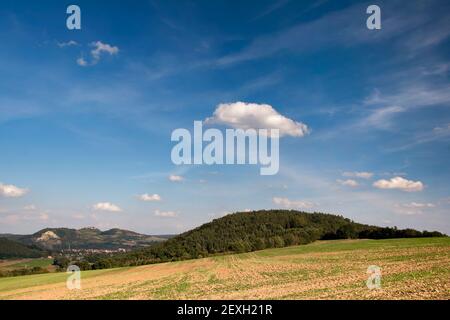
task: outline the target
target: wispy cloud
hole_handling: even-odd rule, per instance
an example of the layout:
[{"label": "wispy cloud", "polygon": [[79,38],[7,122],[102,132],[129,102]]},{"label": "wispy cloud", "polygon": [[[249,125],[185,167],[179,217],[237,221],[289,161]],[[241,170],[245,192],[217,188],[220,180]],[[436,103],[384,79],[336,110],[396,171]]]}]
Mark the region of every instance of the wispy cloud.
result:
[{"label": "wispy cloud", "polygon": [[182,176],[178,175],[170,175],[169,178],[170,181],[175,182],[180,182],[184,180],[184,178]]},{"label": "wispy cloud", "polygon": [[386,151],[393,152],[403,151],[416,146],[437,141],[446,141],[450,139],[450,124],[434,127],[433,129],[426,132],[420,132],[412,136],[411,142],[405,143],[399,146],[387,148]]},{"label": "wispy cloud", "polygon": [[75,215],[74,213],[71,217],[74,219],[78,220],[82,220],[86,218],[87,217],[83,214],[77,213]]},{"label": "wispy cloud", "polygon": [[438,64],[430,66],[431,67],[423,67],[422,70],[423,75],[427,75],[425,76],[432,75],[443,75],[447,74],[450,70],[450,63],[438,63]]},{"label": "wispy cloud", "polygon": [[389,128],[391,125],[391,119],[397,114],[404,112],[406,108],[399,106],[385,106],[387,107],[382,107],[375,110],[371,112],[369,116],[363,120],[360,124],[361,127],[367,128],[368,126],[372,127],[381,128]]},{"label": "wispy cloud", "polygon": [[342,173],[342,175],[345,177],[352,177],[357,178],[370,179],[373,175],[373,173],[371,172],[363,172],[365,171],[359,172],[351,172],[347,171]]},{"label": "wispy cloud", "polygon": [[141,201],[150,202],[160,201],[162,200],[160,196],[161,195],[155,194],[146,194],[148,193],[140,195],[138,197]]},{"label": "wispy cloud", "polygon": [[356,181],[352,179],[342,180],[338,179],[337,182],[342,185],[345,186],[355,187],[359,186],[359,183]]},{"label": "wispy cloud", "polygon": [[[217,60],[217,65],[222,66],[268,57],[286,50],[303,53],[310,52],[319,48],[328,47],[335,45],[356,46],[362,44],[371,44],[395,37],[407,31],[432,22],[432,18],[413,5],[405,5],[404,2],[393,1],[383,4],[383,11],[397,12],[395,16],[383,18],[383,28],[390,32],[370,32],[365,26],[362,19],[357,19],[366,12],[364,4],[359,4],[334,12],[325,15],[311,22],[303,22],[277,32],[260,36],[256,38],[239,52],[227,55]],[[429,43],[436,44],[446,36],[442,35]],[[339,32],[329,32],[329,30],[339,30]]]},{"label": "wispy cloud", "polygon": [[17,225],[23,223],[31,223],[33,224],[37,222],[42,222],[47,223],[50,219],[50,215],[48,211],[24,210],[25,211],[17,212],[11,212],[2,217],[0,215],[0,223],[8,225]]},{"label": "wispy cloud", "polygon": [[394,107],[397,106],[404,109],[393,112],[399,112],[406,111],[413,109],[427,107],[437,105],[448,104],[450,101],[450,87],[448,83],[440,85],[438,84],[426,84],[422,82],[422,79],[416,79],[412,80],[408,80],[400,84],[400,86],[396,90],[397,92],[383,94],[379,91],[375,91],[374,94],[378,96],[377,100],[373,98],[366,101],[366,104],[371,105],[380,106],[384,108]]},{"label": "wispy cloud", "polygon": [[282,8],[287,5],[290,1],[291,0],[278,0],[272,3],[266,8],[256,16],[252,19],[255,20],[257,20],[262,18],[268,15],[277,10]]},{"label": "wispy cloud", "polygon": [[74,46],[78,46],[78,43],[76,41],[72,40],[65,42],[57,42],[57,46],[61,48],[69,47]]},{"label": "wispy cloud", "polygon": [[413,208],[434,208],[435,206],[435,204],[431,203],[424,203],[410,202],[412,203],[404,204],[403,205],[404,207]]},{"label": "wispy cloud", "polygon": [[176,212],[172,211],[165,211],[155,210],[154,213],[155,216],[160,217],[171,218],[176,217],[178,216]]},{"label": "wispy cloud", "polygon": [[312,202],[303,200],[291,200],[287,198],[283,197],[273,197],[272,201],[275,204],[285,208],[298,209],[308,209],[313,207],[316,205]]},{"label": "wispy cloud", "polygon": [[431,209],[436,207],[436,205],[432,203],[426,203],[410,202],[412,203],[396,204],[395,207],[395,211],[397,214],[404,215],[419,215],[424,213],[426,209]]}]

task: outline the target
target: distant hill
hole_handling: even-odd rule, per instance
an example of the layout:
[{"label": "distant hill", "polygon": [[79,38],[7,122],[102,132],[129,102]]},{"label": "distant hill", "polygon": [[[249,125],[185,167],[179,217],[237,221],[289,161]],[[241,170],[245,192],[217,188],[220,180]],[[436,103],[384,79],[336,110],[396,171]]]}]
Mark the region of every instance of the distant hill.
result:
[{"label": "distant hill", "polygon": [[84,228],[79,230],[66,228],[47,228],[30,235],[16,235],[6,234],[0,236],[26,245],[33,245],[40,248],[48,250],[77,249],[103,249],[116,250],[120,248],[128,249],[145,247],[166,240],[169,236],[154,236],[141,234],[131,231],[119,229],[112,229],[104,231],[94,228]]},{"label": "distant hill", "polygon": [[386,228],[366,225],[354,222],[341,216],[321,213],[309,213],[285,210],[267,210],[269,211],[245,212],[235,213],[212,221],[192,230],[174,237],[158,245],[124,254],[119,254],[109,258],[103,258],[92,266],[96,268],[107,268],[117,266],[123,266],[147,264],[161,262],[198,258],[216,254],[248,252],[268,248],[281,247],[308,243],[321,239],[367,238],[372,239],[401,238],[424,237],[433,237],[446,236],[438,232],[422,232],[411,229],[399,230],[395,228]]},{"label": "distant hill", "polygon": [[48,253],[42,249],[32,246],[28,246],[18,242],[4,238],[0,238],[0,259],[21,258],[37,258],[46,256]]}]

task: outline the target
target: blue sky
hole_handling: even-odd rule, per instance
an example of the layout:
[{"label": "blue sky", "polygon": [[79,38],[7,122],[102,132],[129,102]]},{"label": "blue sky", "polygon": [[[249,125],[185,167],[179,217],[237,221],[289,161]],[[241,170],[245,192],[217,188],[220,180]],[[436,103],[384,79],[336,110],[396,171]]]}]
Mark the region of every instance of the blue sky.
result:
[{"label": "blue sky", "polygon": [[[126,1],[75,1],[82,11],[82,30],[67,30],[65,10],[70,3],[63,1],[2,1],[0,6],[0,232],[29,233],[44,227],[73,227],[94,226],[104,229],[119,227],[151,234],[178,233],[230,212],[252,209],[286,208],[342,214],[359,222],[381,225],[450,231],[450,88],[449,84],[450,30],[448,1],[385,1],[367,2],[319,0],[311,1]],[[283,117],[309,126],[309,135],[282,137],[280,141],[280,172],[274,176],[259,176],[259,166],[174,166],[171,161],[171,132],[178,127],[192,130],[194,121],[211,117],[219,104],[239,102],[271,105]],[[381,7],[382,30],[368,30],[366,9],[372,3]]]}]

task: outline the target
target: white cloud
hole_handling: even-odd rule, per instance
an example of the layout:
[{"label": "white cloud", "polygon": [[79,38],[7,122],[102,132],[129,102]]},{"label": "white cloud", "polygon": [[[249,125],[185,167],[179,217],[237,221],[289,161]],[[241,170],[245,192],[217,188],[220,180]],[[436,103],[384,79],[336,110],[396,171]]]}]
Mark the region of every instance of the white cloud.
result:
[{"label": "white cloud", "polygon": [[91,59],[86,60],[83,56],[77,59],[77,63],[78,65],[83,67],[96,65],[100,60],[103,54],[108,54],[112,56],[118,54],[119,50],[118,46],[114,46],[101,42],[102,41],[97,41],[90,44],[93,48],[90,53]]},{"label": "white cloud", "polygon": [[403,191],[410,192],[422,191],[424,187],[423,183],[420,181],[413,181],[405,179],[401,177],[395,177],[388,180],[383,179],[375,182],[374,182],[373,186],[380,189],[398,189]]},{"label": "white cloud", "polygon": [[163,211],[155,210],[154,213],[155,216],[162,217],[177,217],[177,213],[173,211]]},{"label": "white cloud", "polygon": [[137,197],[143,201],[151,202],[156,201],[161,201],[161,199],[160,195],[156,194],[151,194],[153,195],[147,194],[143,194]]},{"label": "white cloud", "polygon": [[214,112],[213,116],[206,119],[204,123],[215,124],[221,124],[229,126],[236,129],[280,129],[280,136],[284,136],[287,135],[297,137],[302,137],[309,132],[307,125],[300,122],[297,122],[278,113],[271,105],[265,104],[248,103],[242,102],[237,102],[233,103],[229,103],[219,104]]},{"label": "white cloud", "polygon": [[184,180],[185,179],[181,176],[177,175],[170,175],[169,178],[170,181],[175,182],[180,182]]},{"label": "white cloud", "polygon": [[121,208],[116,205],[113,204],[108,202],[104,202],[102,203],[98,203],[93,206],[93,209],[97,211],[105,211],[114,212],[118,212],[122,211]]},{"label": "white cloud", "polygon": [[419,215],[424,213],[424,210],[437,207],[436,206],[436,205],[432,203],[424,203],[410,202],[412,203],[399,204],[395,205],[395,212],[401,215]]},{"label": "white cloud", "polygon": [[0,196],[14,198],[24,196],[28,191],[28,189],[20,188],[16,186],[12,185],[8,185],[0,183]]},{"label": "white cloud", "polygon": [[24,206],[24,210],[31,211],[33,211],[37,209],[37,207],[33,204],[29,205]]},{"label": "white cloud", "polygon": [[412,203],[404,204],[403,205],[404,207],[411,208],[433,208],[436,206],[432,203],[424,203],[410,202]]},{"label": "white cloud", "polygon": [[102,53],[106,53],[110,55],[115,55],[119,52],[119,48],[118,47],[109,45],[110,44],[103,43],[100,41],[96,41],[98,42],[94,42],[90,45],[94,47],[94,48],[91,52],[91,54],[94,60],[99,61],[102,54]]},{"label": "white cloud", "polygon": [[58,42],[57,45],[61,48],[73,46],[77,46],[79,44],[75,41],[71,40],[67,42]]},{"label": "white cloud", "polygon": [[313,203],[308,201],[298,200],[291,200],[287,198],[277,197],[273,197],[272,201],[276,204],[285,208],[305,209],[314,207],[316,205]]},{"label": "white cloud", "polygon": [[88,62],[82,57],[81,57],[77,59],[77,63],[78,65],[83,67],[88,66]]},{"label": "white cloud", "polygon": [[345,172],[341,174],[345,177],[352,177],[357,178],[370,179],[373,175],[373,173],[369,172]]},{"label": "white cloud", "polygon": [[337,182],[342,185],[345,186],[355,187],[359,185],[356,181],[351,179],[343,180],[338,179]]}]

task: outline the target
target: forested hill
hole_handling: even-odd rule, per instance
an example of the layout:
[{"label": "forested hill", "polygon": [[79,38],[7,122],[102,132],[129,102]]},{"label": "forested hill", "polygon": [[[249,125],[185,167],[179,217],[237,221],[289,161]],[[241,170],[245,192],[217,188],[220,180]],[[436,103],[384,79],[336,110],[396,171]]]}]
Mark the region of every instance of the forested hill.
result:
[{"label": "forested hill", "polygon": [[48,253],[34,246],[28,246],[15,241],[0,237],[0,259],[21,258],[36,258],[46,256],[48,255]]},{"label": "forested hill", "polygon": [[66,228],[47,228],[30,235],[12,235],[10,234],[0,235],[0,237],[19,242],[26,245],[32,245],[45,250],[59,251],[65,249],[106,249],[115,250],[120,248],[131,249],[140,248],[152,245],[157,242],[165,241],[168,237],[146,235],[126,230],[118,229],[113,229],[105,231],[90,227],[91,228],[83,228],[78,230]]},{"label": "forested hill", "polygon": [[417,231],[412,229],[400,230],[393,228],[384,228],[356,223],[341,216],[319,213],[309,213],[285,210],[270,210],[268,211],[242,212],[228,215],[170,239],[155,246],[125,254],[121,254],[96,262],[92,267],[97,268],[105,268],[119,266],[137,265],[161,262],[198,258],[214,254],[247,252],[269,248],[311,243],[316,240],[323,239],[366,238],[374,239],[446,236],[438,232]]}]

